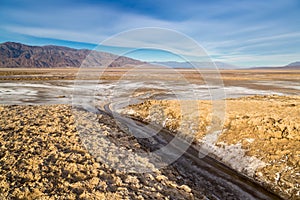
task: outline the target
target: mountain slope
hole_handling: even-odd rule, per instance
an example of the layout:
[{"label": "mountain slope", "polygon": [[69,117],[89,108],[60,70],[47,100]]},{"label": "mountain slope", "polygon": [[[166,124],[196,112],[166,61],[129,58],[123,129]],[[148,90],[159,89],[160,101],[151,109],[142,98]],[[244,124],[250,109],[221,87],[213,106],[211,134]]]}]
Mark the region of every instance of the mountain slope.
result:
[{"label": "mountain slope", "polygon": [[291,63],[287,65],[283,66],[271,67],[253,67],[247,69],[252,69],[267,70],[271,69],[276,70],[300,70],[300,62],[295,62]]},{"label": "mountain slope", "polygon": [[8,42],[0,44],[0,67],[13,67],[36,68],[44,68],[67,67],[80,67],[82,63],[89,54],[94,59],[88,59],[89,63],[91,67],[100,66],[104,66],[109,65],[109,67],[121,67],[127,65],[139,65],[144,64],[143,62],[126,57],[119,56],[112,54],[103,52],[93,51],[85,49],[79,49],[81,50],[66,47],[50,45],[46,46],[30,46],[19,43]]},{"label": "mountain slope", "polygon": [[299,62],[294,62],[287,65],[284,67],[291,69],[300,69],[300,62],[298,61]]}]

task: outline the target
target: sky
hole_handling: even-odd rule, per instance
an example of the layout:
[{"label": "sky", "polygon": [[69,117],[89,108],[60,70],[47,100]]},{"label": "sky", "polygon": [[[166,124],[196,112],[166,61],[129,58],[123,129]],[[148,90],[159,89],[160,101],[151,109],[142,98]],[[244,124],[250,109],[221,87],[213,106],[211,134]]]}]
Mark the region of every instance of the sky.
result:
[{"label": "sky", "polygon": [[[92,49],[105,40],[119,33],[137,28],[150,27],[166,28],[183,34],[195,40],[207,53],[215,61],[226,62],[240,67],[257,66],[280,66],[300,60],[300,0],[294,0],[235,0],[187,0],[183,1],[175,0],[170,1],[162,0],[122,0],[118,1],[110,0],[97,1],[93,0],[46,0],[42,1],[0,0],[0,42],[13,41],[33,45],[45,45],[50,44],[67,46],[77,48],[87,48]],[[146,51],[143,55],[139,52],[129,56],[147,61],[163,61],[172,60],[172,56],[159,51]],[[102,50],[118,54],[118,48],[103,45]]]}]

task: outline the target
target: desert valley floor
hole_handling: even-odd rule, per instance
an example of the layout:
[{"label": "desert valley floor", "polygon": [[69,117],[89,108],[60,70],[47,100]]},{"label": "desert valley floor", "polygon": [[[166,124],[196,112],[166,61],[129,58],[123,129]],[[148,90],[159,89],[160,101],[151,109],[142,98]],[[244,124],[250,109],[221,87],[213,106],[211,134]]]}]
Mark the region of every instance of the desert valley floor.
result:
[{"label": "desert valley floor", "polygon": [[[300,70],[236,70],[204,71],[200,74],[190,69],[180,69],[171,71],[148,68],[144,69],[109,68],[105,70],[89,69],[0,69],[0,199],[168,199],[300,199]],[[153,130],[150,125],[162,127],[161,134],[177,135],[182,139],[191,138],[191,148],[175,162],[160,168],[149,159],[142,156],[144,152],[153,152],[165,144],[158,133],[155,140],[140,138],[130,133],[129,129],[135,127],[136,134],[141,131]],[[136,173],[136,169],[127,167],[136,162],[146,169],[142,172]],[[131,124],[127,119],[133,119],[142,126],[149,124],[148,129]],[[199,158],[191,158],[194,152],[199,152]],[[206,152],[205,156],[201,157],[200,152]],[[131,157],[134,153],[137,153],[137,157]]]}]

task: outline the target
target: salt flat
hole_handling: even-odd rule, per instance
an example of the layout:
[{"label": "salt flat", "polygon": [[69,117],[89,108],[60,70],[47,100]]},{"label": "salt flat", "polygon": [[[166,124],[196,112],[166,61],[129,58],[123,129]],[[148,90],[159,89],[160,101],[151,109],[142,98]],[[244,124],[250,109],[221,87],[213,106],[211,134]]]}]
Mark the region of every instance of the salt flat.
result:
[{"label": "salt flat", "polygon": [[[292,181],[297,179],[297,151],[289,147],[297,143],[298,139],[287,143],[285,136],[294,135],[293,128],[287,128],[289,134],[280,137],[272,126],[292,127],[291,122],[299,126],[296,118],[284,119],[290,115],[297,116],[300,90],[300,71],[244,70],[222,70],[218,72],[205,72],[201,75],[194,70],[180,69],[173,71],[150,69],[141,69],[114,68],[105,70],[85,69],[80,74],[78,69],[0,69],[0,99],[2,120],[1,125],[1,139],[4,145],[2,161],[6,160],[4,166],[9,166],[11,162],[20,163],[24,155],[17,156],[11,152],[18,152],[18,147],[11,145],[13,141],[19,141],[25,152],[35,155],[35,151],[41,152],[32,161],[37,165],[36,160],[42,159],[39,155],[47,154],[48,149],[43,147],[45,151],[40,151],[38,147],[27,145],[28,140],[26,129],[32,132],[35,142],[43,140],[44,136],[41,132],[55,134],[50,137],[52,146],[56,146],[61,143],[76,144],[79,149],[84,149],[77,134],[73,131],[73,122],[70,105],[82,105],[83,110],[90,112],[109,104],[114,104],[117,111],[127,106],[133,104],[130,115],[147,110],[146,107],[137,107],[142,102],[152,101],[168,103],[173,101],[184,100],[189,101],[193,100],[211,102],[211,100],[223,100],[230,105],[225,114],[232,117],[225,123],[227,132],[221,136],[218,146],[210,146],[211,153],[219,154],[218,159],[232,168],[247,175],[251,175],[271,190],[285,198],[297,197],[295,190],[298,186]],[[129,197],[135,197],[131,191],[125,189],[130,187],[132,191],[144,189],[139,194],[143,196],[152,195],[164,196],[161,187],[156,181],[169,185],[163,189],[175,195],[179,194],[184,198],[203,197],[208,194],[203,191],[196,193],[188,179],[185,186],[176,185],[175,175],[171,173],[164,173],[168,178],[157,178],[148,186],[137,181],[132,187],[127,185],[127,178],[143,180],[148,177],[128,177],[118,174],[109,178],[114,181],[107,182],[96,173],[91,172],[90,185],[86,185],[80,180],[74,185],[71,180],[84,174],[70,174],[70,179],[61,179],[69,186],[56,195],[63,195],[69,192],[72,197],[108,196],[113,199],[125,195]],[[44,176],[47,172],[42,170],[39,175],[29,177],[34,184],[21,183],[19,177],[20,173],[13,174],[16,181],[5,179],[1,181],[3,194],[19,196],[23,194],[30,195],[51,195],[44,191],[41,185],[47,184],[47,180],[37,180],[40,175]],[[264,138],[263,127],[271,131],[265,141],[256,139],[252,129],[258,126],[260,136]],[[106,119],[110,122],[102,124],[108,135],[115,134],[115,127],[110,127],[113,122]],[[50,166],[49,170],[53,172],[57,169],[60,173],[64,173],[61,164]],[[61,180],[52,174],[49,187],[58,191],[55,185],[55,180]],[[56,158],[60,163],[69,164],[63,152]],[[56,126],[50,125],[54,131],[49,131],[49,127],[45,126],[46,118],[50,123],[61,120]],[[74,162],[77,168],[83,167],[77,164],[82,157],[75,152]],[[12,190],[12,184],[21,184],[24,191]],[[85,155],[93,164],[97,163],[89,152],[85,151]],[[92,167],[88,170],[99,169],[109,173],[107,166]],[[177,123],[175,119],[167,121],[161,125],[168,127],[172,122]],[[241,159],[245,157],[247,161],[236,164],[235,156]],[[90,193],[81,193],[87,188],[96,190]],[[247,134],[234,135],[241,130],[245,130]],[[101,188],[96,189],[95,182],[101,182]],[[146,115],[140,115],[142,121],[149,119]],[[152,187],[156,188],[151,194],[146,191]],[[63,147],[56,147],[57,152],[63,151]],[[34,169],[28,169],[28,174],[35,173]],[[115,188],[122,188],[122,192],[115,192]],[[10,168],[6,167],[3,172],[9,173]],[[20,165],[12,165],[15,171]],[[13,140],[9,139],[9,134],[13,134]],[[162,172],[158,171],[155,176],[160,176]],[[63,135],[65,129],[69,135]],[[257,154],[255,150],[259,150],[262,154]],[[283,161],[285,155],[290,158]],[[277,110],[273,117],[273,109]],[[24,167],[29,163],[21,163]],[[110,186],[105,190],[105,184]],[[205,83],[205,79],[212,81]],[[66,112],[68,119],[64,119]],[[63,137],[62,142],[57,139]],[[264,153],[269,155],[263,158]],[[221,193],[221,196],[230,194]],[[249,123],[253,125],[243,126]],[[280,147],[280,151],[274,147]],[[248,164],[249,169],[244,167]],[[18,133],[22,133],[19,138]],[[34,188],[34,192],[29,192]],[[29,178],[24,176],[25,180]]]}]

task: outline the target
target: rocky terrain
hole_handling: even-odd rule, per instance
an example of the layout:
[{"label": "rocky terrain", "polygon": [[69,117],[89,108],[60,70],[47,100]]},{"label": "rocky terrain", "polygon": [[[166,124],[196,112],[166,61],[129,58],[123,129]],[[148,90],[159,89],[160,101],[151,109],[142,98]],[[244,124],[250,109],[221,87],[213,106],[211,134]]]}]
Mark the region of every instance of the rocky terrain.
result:
[{"label": "rocky terrain", "polygon": [[91,66],[99,66],[120,67],[131,65],[139,65],[144,64],[143,62],[126,57],[125,57],[103,52],[87,50],[88,49],[76,49],[60,46],[49,45],[47,46],[30,46],[19,43],[7,42],[0,44],[0,67],[21,68],[51,68],[74,67],[80,67],[82,63],[86,58],[89,55],[88,61],[92,62]]},{"label": "rocky terrain", "polygon": [[[118,143],[119,147],[132,151],[146,151],[139,144],[134,137],[126,134],[118,129],[116,123],[105,115],[91,113],[79,110],[72,111],[71,107],[66,105],[30,106],[7,106],[1,105],[0,110],[1,115],[0,122],[0,199],[126,199],[205,199],[201,189],[191,189],[172,166],[163,170],[155,170],[151,173],[130,173],[122,171],[110,164],[121,158],[110,156],[114,149],[112,143]],[[109,139],[109,147],[102,143],[102,148],[91,152],[85,148],[92,149],[95,141],[101,141],[102,135]],[[90,117],[100,120],[97,125],[91,124]],[[76,129],[84,129],[80,134],[86,134],[91,137],[81,137]],[[93,131],[96,127],[102,129],[101,134]],[[83,126],[77,126],[75,121],[79,121]],[[108,162],[102,162],[104,157]]]},{"label": "rocky terrain", "polygon": [[[144,199],[201,199],[206,197],[216,199],[212,194],[217,191],[220,199],[241,199],[236,197],[223,180],[216,182],[217,178],[207,176],[206,172],[199,173],[188,169],[194,165],[179,163],[157,170],[146,159],[129,156],[128,152],[149,152],[147,148],[132,136],[125,133],[117,127],[116,122],[105,115],[72,110],[70,106],[65,105],[21,106],[14,106],[10,104],[67,104],[71,102],[70,88],[77,76],[78,68],[43,68],[39,69],[1,68],[0,73],[2,84],[0,90],[2,103],[9,104],[0,106],[0,199]],[[211,129],[211,101],[199,101],[200,119],[197,123],[199,130],[195,134],[194,147],[208,151],[210,155],[239,172],[252,178],[285,199],[299,199],[299,105],[299,96],[252,96],[227,100],[225,125],[223,130]],[[273,90],[282,95],[299,94],[299,71],[229,70],[221,72],[225,86],[229,86],[227,95],[233,97],[228,91],[235,91],[237,95],[268,94]],[[182,102],[174,100],[157,101],[151,100],[127,108],[125,113],[145,121],[154,121],[177,133],[181,131],[183,137],[190,137],[192,128],[187,125],[180,127],[181,113],[177,111]],[[136,82],[128,81],[116,90],[110,89],[118,94],[137,98],[146,94],[147,98],[169,92],[157,82],[146,81],[131,93],[131,88],[137,88]],[[178,73],[158,70],[154,71],[143,68],[141,77],[139,72],[124,78],[152,80],[151,73],[157,74],[164,82],[166,78],[178,80]],[[130,68],[108,68],[103,77],[102,87],[114,88],[108,80],[119,80]],[[122,166],[129,166],[128,159],[152,169],[152,173],[135,174],[122,171]],[[179,71],[192,82],[199,83],[199,78],[192,69]],[[91,74],[99,77],[100,71],[89,67],[86,77],[79,77],[90,81]],[[211,130],[219,136],[216,145],[206,130]],[[186,113],[185,117],[192,124],[196,118]],[[189,85],[184,85],[180,90],[189,91]],[[97,125],[90,123],[90,117],[97,121]],[[109,95],[102,92],[99,97]],[[78,126],[76,122],[80,122],[85,126]],[[56,80],[42,82],[41,80]],[[178,89],[180,85],[175,85]]]},{"label": "rocky terrain", "polygon": [[[254,179],[281,196],[286,199],[300,199],[300,153],[299,149],[300,143],[300,96],[274,96],[256,96],[228,99],[226,101],[226,114],[223,130],[213,130],[217,135],[216,141],[210,140],[212,123],[211,115],[212,105],[210,101],[198,101],[199,114],[195,116],[195,111],[192,111],[189,116],[185,115],[181,115],[181,107],[184,101],[172,100],[148,100],[140,104],[129,106],[122,113],[150,122],[154,122],[163,126],[173,131],[184,133],[187,137],[194,136],[194,147],[202,148],[212,156],[234,169]],[[185,117],[194,122],[198,125],[196,133],[191,129],[181,126]]]}]

